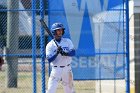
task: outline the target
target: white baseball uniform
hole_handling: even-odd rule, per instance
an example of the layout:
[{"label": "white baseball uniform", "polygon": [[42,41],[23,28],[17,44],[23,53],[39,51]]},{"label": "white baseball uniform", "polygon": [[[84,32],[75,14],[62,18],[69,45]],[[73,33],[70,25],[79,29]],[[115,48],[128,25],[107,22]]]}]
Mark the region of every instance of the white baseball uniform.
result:
[{"label": "white baseball uniform", "polygon": [[[72,92],[73,90],[72,91],[73,82],[72,84],[73,79],[72,72],[70,64],[71,64],[72,58],[71,56],[62,56],[61,54],[57,54],[59,55],[50,63],[52,67],[52,69],[48,82],[48,89],[46,93],[56,93],[56,91],[59,81],[63,80],[62,81],[62,83],[64,90],[65,93],[74,93]],[[68,52],[74,49],[74,46],[71,40],[67,38],[61,38],[61,41],[59,43],[57,42],[58,45],[62,47],[60,48],[62,48],[64,52]],[[52,40],[47,44],[46,49],[46,57],[49,58],[53,56],[57,53],[57,47],[54,41]]]}]

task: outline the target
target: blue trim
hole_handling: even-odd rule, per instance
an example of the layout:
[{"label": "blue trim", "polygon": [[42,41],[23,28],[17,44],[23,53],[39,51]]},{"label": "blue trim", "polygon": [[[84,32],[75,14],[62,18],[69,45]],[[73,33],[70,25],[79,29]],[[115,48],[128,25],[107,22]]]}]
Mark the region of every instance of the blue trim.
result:
[{"label": "blue trim", "polygon": [[[41,54],[41,76],[42,80],[41,78],[42,83],[41,81],[42,85],[42,93],[45,93],[46,91],[45,80],[46,82],[45,77],[45,56],[46,58],[45,53],[45,36],[44,38],[45,34],[43,26],[41,26],[40,33],[41,33],[40,36],[41,37],[40,40],[40,44],[41,50],[40,48]],[[44,10],[45,12],[44,7],[44,0],[40,0],[40,15],[41,19],[44,19]]]},{"label": "blue trim", "polygon": [[49,63],[50,63],[56,59],[57,55],[57,54],[53,55],[52,57],[48,58]]},{"label": "blue trim", "polygon": [[[117,54],[122,55],[126,55],[128,53],[126,52],[109,52],[111,53],[103,52],[98,53],[100,52],[94,54],[97,56],[98,55],[116,55]],[[31,54],[0,54],[0,56],[20,56],[18,57],[23,56],[28,56],[28,57],[33,55]],[[84,55],[80,56],[83,57],[81,56],[85,57],[89,56],[87,57],[91,57],[93,56],[86,55],[82,56]],[[40,57],[41,55],[40,54],[36,54],[36,56]],[[76,53],[75,54],[77,57]]]},{"label": "blue trim", "polygon": [[126,78],[114,78],[116,79],[112,78],[104,78],[92,79],[88,78],[90,79],[83,79],[79,78],[81,79],[73,79],[76,80],[84,81],[88,80],[86,81],[93,80],[112,80],[110,81],[115,80],[124,80]]},{"label": "blue trim", "polygon": [[73,50],[69,52],[68,55],[69,56],[75,56],[75,50]]},{"label": "blue trim", "polygon": [[[128,53],[122,52],[117,52],[119,53],[115,52],[107,52],[109,53],[105,52],[98,53],[100,52],[96,53],[95,52],[95,56],[100,55],[116,55],[117,54],[122,55],[126,55]],[[78,55],[77,52],[75,56],[76,56],[79,57],[77,56],[82,57],[89,57],[94,55]]]},{"label": "blue trim", "polygon": [[35,33],[36,29],[36,24],[35,19],[36,13],[35,8],[36,10],[36,0],[32,0],[32,10],[33,8],[32,15],[32,61],[33,59],[32,63],[33,67],[32,66],[33,74],[33,93],[36,93],[36,89],[37,91],[36,86],[36,31]]},{"label": "blue trim", "polygon": [[[22,11],[32,11],[30,12],[35,11],[40,11],[40,9],[0,9],[0,12],[4,12],[5,10],[5,12],[9,11],[13,12]],[[46,10],[48,10],[47,8]]]},{"label": "blue trim", "polygon": [[126,69],[126,93],[130,93],[130,76],[129,71],[130,73],[129,59],[129,0],[126,0],[126,47],[127,55],[126,53],[127,58]]},{"label": "blue trim", "polygon": [[[108,11],[124,11],[126,9],[108,9]],[[57,9],[52,9],[50,10],[49,8],[44,10],[53,11],[65,11],[60,9],[59,10]],[[30,9],[26,9],[26,11],[30,11]],[[4,10],[8,10],[6,9],[1,9]],[[40,11],[37,9],[36,9],[36,10]],[[17,9],[12,9],[15,10]],[[22,9],[21,11],[23,11]],[[48,2],[49,2],[49,1],[48,0]],[[49,3],[48,4],[49,6]]]},{"label": "blue trim", "polygon": [[[124,54],[123,61],[123,66],[124,70],[123,71],[123,77],[125,77],[125,66],[126,62],[125,59],[126,59]],[[126,36],[125,32],[126,34],[125,25],[125,20],[123,20],[123,36]],[[124,37],[123,42],[123,47],[124,45],[123,50],[125,50],[126,43],[126,39]],[[125,1],[126,0],[123,0],[123,8],[125,12],[126,9],[125,8],[125,3],[124,5]],[[124,11],[123,13],[123,19],[125,19],[125,13]]]}]

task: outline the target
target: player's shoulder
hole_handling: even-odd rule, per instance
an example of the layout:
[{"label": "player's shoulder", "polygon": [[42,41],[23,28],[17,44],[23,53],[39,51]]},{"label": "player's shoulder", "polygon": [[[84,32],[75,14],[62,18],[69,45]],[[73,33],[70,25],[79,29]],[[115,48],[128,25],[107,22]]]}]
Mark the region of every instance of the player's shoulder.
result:
[{"label": "player's shoulder", "polygon": [[67,42],[72,41],[68,38],[63,38],[61,39],[65,42]]},{"label": "player's shoulder", "polygon": [[52,40],[48,42],[47,46],[52,46],[53,44],[53,40]]}]

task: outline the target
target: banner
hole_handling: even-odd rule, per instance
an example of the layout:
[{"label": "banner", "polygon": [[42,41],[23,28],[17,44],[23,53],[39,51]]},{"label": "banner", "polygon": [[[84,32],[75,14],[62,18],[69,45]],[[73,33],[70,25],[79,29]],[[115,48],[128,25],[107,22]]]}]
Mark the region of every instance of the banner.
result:
[{"label": "banner", "polygon": [[[95,62],[99,64],[97,65],[99,66],[90,68],[88,67],[84,68],[78,67],[72,69],[74,69],[74,73],[76,73],[75,79],[91,79],[118,78],[123,78],[124,70],[125,56],[124,56],[126,53],[125,49],[126,45],[126,33],[124,27],[125,22],[124,5],[124,0],[49,0],[49,11],[48,15],[49,21],[49,26],[50,28],[52,24],[56,22],[61,22],[64,26],[66,28],[65,32],[64,37],[68,37],[71,39],[75,46],[77,59],[81,58],[82,57],[93,57],[99,61]],[[119,73],[121,73],[121,75],[115,77],[113,74],[117,72],[113,72],[110,74],[107,69],[106,71],[104,66],[100,64],[101,62],[102,61],[98,59],[104,58],[104,56],[109,56],[109,58],[114,58],[114,60],[109,64],[113,66],[114,67],[108,67],[113,71],[118,71],[115,69],[119,69]],[[82,61],[78,61],[78,65],[79,64],[81,64],[79,62],[84,62]],[[100,71],[105,73],[99,74]],[[120,57],[118,61],[117,60],[118,57]],[[73,61],[74,64],[77,61]],[[115,65],[119,63],[121,65]],[[82,73],[85,73],[85,77],[83,76],[84,74]],[[104,64],[107,62],[103,62]]]}]

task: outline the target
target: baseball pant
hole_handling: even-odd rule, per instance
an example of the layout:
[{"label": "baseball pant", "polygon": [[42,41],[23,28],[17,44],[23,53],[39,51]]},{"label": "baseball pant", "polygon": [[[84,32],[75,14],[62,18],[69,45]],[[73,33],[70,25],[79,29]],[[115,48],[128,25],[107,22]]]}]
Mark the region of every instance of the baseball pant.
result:
[{"label": "baseball pant", "polygon": [[50,76],[48,82],[48,89],[46,93],[56,93],[56,90],[58,86],[58,84],[62,79],[62,83],[63,87],[65,93],[72,93],[73,89],[72,91],[73,85],[72,81],[73,83],[73,77],[71,69],[71,66],[60,67],[58,66],[56,67],[52,67],[51,75]]}]

